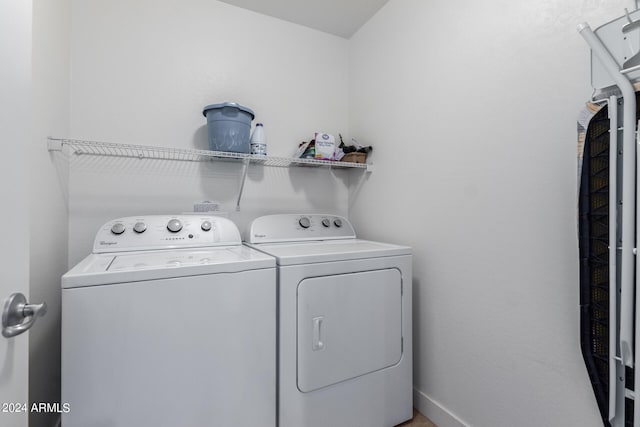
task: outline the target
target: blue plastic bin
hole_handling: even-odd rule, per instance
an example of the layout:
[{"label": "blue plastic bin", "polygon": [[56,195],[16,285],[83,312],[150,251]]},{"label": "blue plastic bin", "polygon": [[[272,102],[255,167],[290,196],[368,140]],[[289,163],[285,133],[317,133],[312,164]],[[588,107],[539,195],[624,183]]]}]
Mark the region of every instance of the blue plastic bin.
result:
[{"label": "blue plastic bin", "polygon": [[243,153],[250,153],[250,137],[251,123],[255,115],[252,110],[236,103],[230,102],[208,105],[203,110],[203,114],[207,119],[209,149],[213,151],[219,151]]}]

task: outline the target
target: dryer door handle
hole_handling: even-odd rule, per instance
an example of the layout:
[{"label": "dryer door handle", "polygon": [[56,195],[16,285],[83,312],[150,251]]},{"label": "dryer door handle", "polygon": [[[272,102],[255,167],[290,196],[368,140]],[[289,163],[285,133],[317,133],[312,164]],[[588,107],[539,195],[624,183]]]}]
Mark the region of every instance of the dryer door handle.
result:
[{"label": "dryer door handle", "polygon": [[324,349],[324,343],[322,340],[322,334],[323,330],[322,325],[324,319],[324,315],[319,317],[312,318],[313,335],[312,350],[317,351]]}]

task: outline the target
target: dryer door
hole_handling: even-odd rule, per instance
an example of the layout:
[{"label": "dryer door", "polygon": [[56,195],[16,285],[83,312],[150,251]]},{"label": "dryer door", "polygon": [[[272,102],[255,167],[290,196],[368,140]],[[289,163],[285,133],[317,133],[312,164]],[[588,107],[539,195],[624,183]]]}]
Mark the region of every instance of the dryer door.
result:
[{"label": "dryer door", "polygon": [[387,269],[302,279],[298,286],[298,360],[297,367],[298,389],[302,392],[309,392],[397,364],[402,357],[402,278],[399,269]]}]

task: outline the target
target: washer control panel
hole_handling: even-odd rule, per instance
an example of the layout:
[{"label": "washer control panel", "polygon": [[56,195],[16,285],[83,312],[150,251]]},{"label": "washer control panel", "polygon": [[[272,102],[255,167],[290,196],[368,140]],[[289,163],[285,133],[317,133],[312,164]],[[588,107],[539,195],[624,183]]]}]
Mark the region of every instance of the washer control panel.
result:
[{"label": "washer control panel", "polygon": [[324,240],[356,238],[355,232],[351,224],[346,218],[334,215],[316,214],[281,214],[263,216],[255,219],[251,224],[245,236],[245,241],[249,243],[267,243]]},{"label": "washer control panel", "polygon": [[131,251],[168,249],[230,245],[241,245],[240,233],[234,223],[226,218],[202,215],[178,215],[174,216],[160,215],[150,215],[148,216],[119,218],[108,222],[100,228],[95,238],[93,252],[97,253]]}]

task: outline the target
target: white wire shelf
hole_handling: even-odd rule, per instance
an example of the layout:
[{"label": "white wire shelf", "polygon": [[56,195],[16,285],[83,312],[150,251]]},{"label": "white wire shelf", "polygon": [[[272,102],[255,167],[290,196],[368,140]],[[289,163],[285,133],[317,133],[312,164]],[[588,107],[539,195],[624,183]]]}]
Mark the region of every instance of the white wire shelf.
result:
[{"label": "white wire shelf", "polygon": [[338,168],[364,169],[368,172],[372,171],[371,164],[348,162],[266,156],[227,152],[138,145],[48,137],[47,142],[48,151],[63,151],[66,147],[72,155],[84,155],[167,160],[200,162],[218,159],[237,159],[253,164],[275,167],[308,166]]}]

